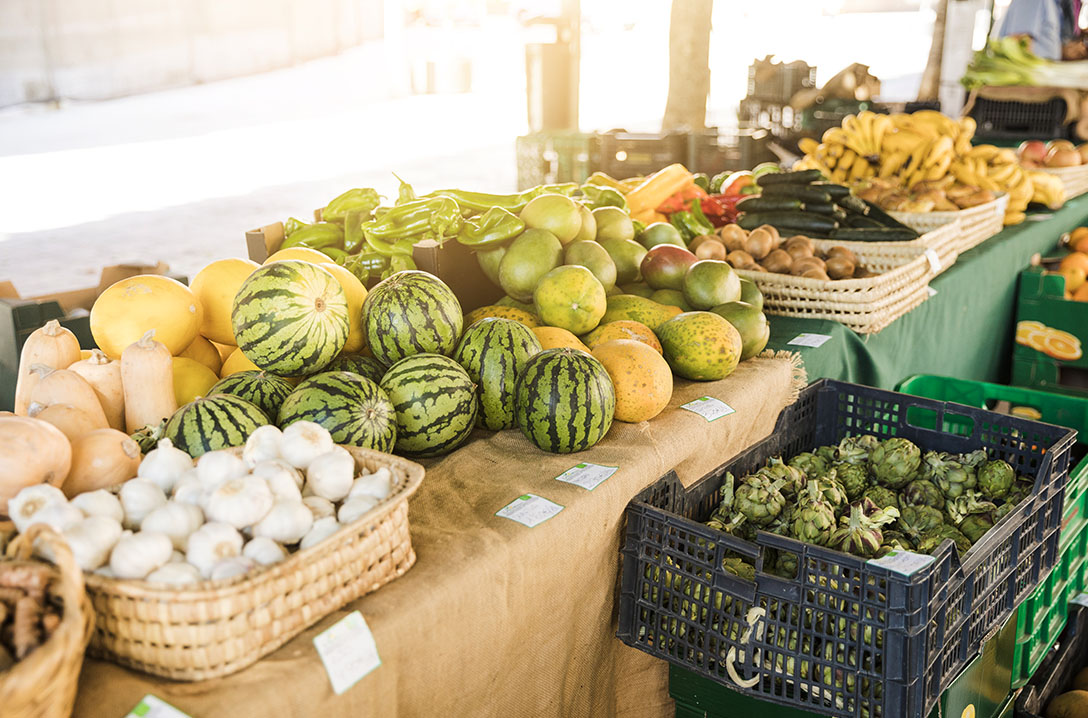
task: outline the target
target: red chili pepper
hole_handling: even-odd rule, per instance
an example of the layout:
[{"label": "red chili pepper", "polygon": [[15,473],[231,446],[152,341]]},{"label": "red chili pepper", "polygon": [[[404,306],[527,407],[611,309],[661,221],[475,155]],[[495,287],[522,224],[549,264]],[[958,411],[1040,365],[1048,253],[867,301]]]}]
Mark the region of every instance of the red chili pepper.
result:
[{"label": "red chili pepper", "polygon": [[738,214],[736,203],[743,197],[739,196],[711,195],[701,200],[701,208],[704,214],[717,228],[736,221]]}]

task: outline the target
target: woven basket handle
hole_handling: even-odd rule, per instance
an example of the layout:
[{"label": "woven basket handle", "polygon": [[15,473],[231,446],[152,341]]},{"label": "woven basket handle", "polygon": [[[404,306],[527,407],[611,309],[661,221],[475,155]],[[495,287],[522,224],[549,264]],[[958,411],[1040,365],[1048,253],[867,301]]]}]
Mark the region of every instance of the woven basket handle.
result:
[{"label": "woven basket handle", "polygon": [[37,523],[11,541],[6,550],[8,558],[26,560],[31,559],[35,541],[39,540],[52,550],[53,562],[59,570],[60,578],[60,594],[63,600],[66,617],[70,612],[79,610],[84,596],[84,584],[82,570],[76,563],[73,555],[66,541],[47,524]]}]

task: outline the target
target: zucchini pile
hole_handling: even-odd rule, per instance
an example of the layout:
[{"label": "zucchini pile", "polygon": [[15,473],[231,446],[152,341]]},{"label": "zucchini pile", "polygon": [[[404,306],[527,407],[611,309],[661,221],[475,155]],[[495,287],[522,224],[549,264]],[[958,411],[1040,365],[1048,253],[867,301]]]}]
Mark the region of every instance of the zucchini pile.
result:
[{"label": "zucchini pile", "polygon": [[813,238],[852,241],[909,241],[917,238],[919,233],[894,219],[878,207],[852,195],[848,187],[827,182],[819,170],[810,170],[765,174],[756,179],[762,193],[742,200],[735,205],[740,213],[737,224],[748,231],[763,225],[771,225],[784,235],[801,234]]}]

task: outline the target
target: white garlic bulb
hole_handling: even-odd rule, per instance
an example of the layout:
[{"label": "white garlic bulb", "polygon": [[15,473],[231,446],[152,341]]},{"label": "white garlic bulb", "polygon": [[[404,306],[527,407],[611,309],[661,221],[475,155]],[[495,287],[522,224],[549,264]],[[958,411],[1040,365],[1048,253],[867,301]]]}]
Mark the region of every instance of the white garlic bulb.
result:
[{"label": "white garlic bulb", "polygon": [[300,501],[280,500],[275,502],[272,508],[260,521],[253,525],[252,533],[254,537],[267,537],[284,544],[294,544],[301,540],[311,528],[313,523],[313,516],[309,509]]},{"label": "white garlic bulb", "polygon": [[335,502],[340,500],[347,496],[352,487],[355,474],[355,463],[351,454],[341,447],[336,446],[331,450],[314,458],[306,470],[307,484],[312,490],[314,494]]},{"label": "white garlic bulb", "polygon": [[247,542],[243,548],[242,554],[261,565],[271,565],[283,561],[287,556],[287,552],[282,546],[272,539],[267,537],[257,537]]},{"label": "white garlic bulb", "polygon": [[249,470],[245,462],[232,450],[218,450],[207,452],[200,456],[196,465],[197,475],[207,491],[211,491],[226,481],[247,475]]},{"label": "white garlic bulb", "polygon": [[220,485],[208,496],[206,514],[209,520],[226,523],[238,529],[253,525],[262,519],[271,509],[274,503],[273,494],[265,481],[252,475],[227,480]]},{"label": "white garlic bulb", "polygon": [[371,511],[378,504],[378,500],[371,496],[362,495],[344,502],[339,508],[337,516],[339,522],[343,525],[347,525]]},{"label": "white garlic bulb", "polygon": [[93,571],[106,564],[110,557],[113,548],[121,536],[122,528],[121,523],[112,517],[101,515],[93,515],[83,519],[63,532],[63,536],[72,552],[77,564],[85,571]]},{"label": "white garlic bulb", "polygon": [[256,568],[259,565],[251,558],[240,555],[223,559],[216,563],[211,569],[208,577],[212,580],[221,580],[243,575]]},{"label": "white garlic bulb", "polygon": [[172,586],[188,585],[200,582],[203,578],[199,570],[191,564],[183,562],[169,562],[148,575],[145,580],[149,582],[166,584]]},{"label": "white garlic bulb", "polygon": [[170,439],[163,438],[159,441],[157,447],[148,453],[140,463],[137,473],[138,478],[150,480],[161,488],[165,493],[169,493],[182,475],[193,468],[193,460],[186,452],[174,447]]},{"label": "white garlic bulb", "polygon": [[187,561],[197,567],[204,577],[209,577],[212,567],[220,560],[234,556],[238,556],[241,552],[243,544],[243,539],[240,533],[232,526],[224,523],[212,522],[203,525],[189,536],[186,548],[186,557]]},{"label": "white garlic bulb", "polygon": [[243,459],[249,467],[253,468],[262,461],[275,460],[280,459],[280,445],[282,441],[282,432],[275,426],[270,424],[259,427],[253,431],[247,439],[243,451]]},{"label": "white garlic bulb", "polygon": [[204,523],[204,517],[200,508],[191,504],[174,501],[169,502],[151,511],[143,520],[140,525],[141,531],[155,531],[163,533],[170,537],[174,549],[183,550],[186,545],[188,536]]},{"label": "white garlic bulb", "polygon": [[336,514],[336,508],[332,502],[321,497],[313,495],[303,498],[302,502],[311,512],[315,521],[322,518],[331,517],[335,518]]},{"label": "white garlic bulb", "polygon": [[369,496],[379,501],[383,500],[390,495],[392,487],[392,472],[386,467],[381,467],[375,472],[362,475],[355,480],[348,495],[348,500],[360,496]]},{"label": "white garlic bulb", "polygon": [[109,566],[116,577],[126,579],[142,579],[156,569],[168,563],[173,549],[170,539],[164,534],[156,532],[141,532],[126,536],[121,536],[114,546],[110,556]]},{"label": "white garlic bulb", "polygon": [[72,499],[71,504],[82,511],[85,516],[105,516],[113,519],[120,523],[124,518],[124,512],[120,501],[116,495],[105,489],[100,489],[82,493]]},{"label": "white garlic bulb", "polygon": [[340,529],[340,525],[334,517],[325,517],[315,521],[309,532],[301,540],[299,548],[304,549],[314,546],[330,536]]},{"label": "white garlic bulb", "polygon": [[296,421],[283,429],[282,440],[280,444],[280,456],[296,468],[306,469],[315,458],[331,450],[335,445],[328,431],[323,427],[313,422],[305,421]]},{"label": "white garlic bulb", "polygon": [[143,519],[153,510],[165,504],[167,500],[164,492],[158,485],[146,479],[135,478],[127,481],[121,486],[120,495],[120,500],[125,513],[123,525],[127,528],[134,529],[138,528]]},{"label": "white garlic bulb", "polygon": [[38,512],[50,505],[59,503],[66,504],[68,500],[60,489],[48,484],[38,484],[22,488],[8,503],[9,514],[17,529],[21,533],[27,530]]}]

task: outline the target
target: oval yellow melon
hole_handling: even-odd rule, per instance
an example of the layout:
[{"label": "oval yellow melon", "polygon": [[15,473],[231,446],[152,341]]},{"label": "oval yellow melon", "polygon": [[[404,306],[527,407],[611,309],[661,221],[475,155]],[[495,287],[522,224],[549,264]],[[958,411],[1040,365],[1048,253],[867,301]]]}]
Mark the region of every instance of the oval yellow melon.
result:
[{"label": "oval yellow melon", "polygon": [[237,346],[233,344],[224,344],[213,341],[211,342],[219,354],[221,361],[221,366],[237,348]]},{"label": "oval yellow melon", "polygon": [[333,260],[327,255],[319,251],[305,247],[288,247],[290,248],[280,250],[274,253],[265,260],[264,264],[268,264],[276,261],[291,260],[299,260],[319,264],[333,263]]},{"label": "oval yellow melon", "polygon": [[235,348],[228,358],[224,361],[220,371],[220,378],[224,378],[240,371],[255,370],[261,371],[240,349]]},{"label": "oval yellow melon", "polygon": [[122,351],[131,344],[139,340],[150,330],[155,329],[154,340],[166,346],[173,356],[179,354],[191,344],[197,335],[203,312],[197,299],[191,290],[180,282],[161,275],[139,275],[118,281],[105,290],[96,300],[91,309],[89,323],[94,340],[109,357],[119,359]]},{"label": "oval yellow melon", "polygon": [[216,342],[233,344],[235,340],[231,323],[231,313],[235,296],[244,281],[259,265],[251,260],[240,258],[228,258],[212,262],[199,271],[190,284],[190,288],[200,303],[205,315],[198,331],[205,337]]},{"label": "oval yellow melon", "polygon": [[589,349],[577,336],[566,330],[558,327],[534,327],[531,329],[536,336],[541,345],[542,349],[565,348],[576,349],[590,354]]},{"label": "oval yellow melon", "polygon": [[592,354],[605,368],[612,380],[616,395],[615,420],[636,423],[654,418],[668,405],[672,395],[673,385],[671,369],[661,354],[643,342],[631,339],[619,339],[600,343],[593,349]]},{"label": "oval yellow melon", "polygon": [[545,324],[566,329],[577,335],[584,334],[596,328],[606,310],[606,293],[602,284],[590,270],[578,265],[564,265],[551,270],[541,278],[533,294],[534,303],[541,321]]},{"label": "oval yellow melon", "polygon": [[217,375],[222,366],[223,360],[218,349],[211,341],[200,335],[198,335],[190,345],[177,356],[184,357],[195,360],[208,368]]},{"label": "oval yellow melon", "polygon": [[179,356],[173,358],[173,384],[175,396],[178,406],[182,406],[205,394],[220,378],[205,365],[193,359]]},{"label": "oval yellow melon", "polygon": [[542,326],[537,316],[527,311],[514,307],[498,305],[486,305],[473,310],[464,316],[464,325],[466,329],[478,320],[485,318],[501,318],[513,320],[531,328]]},{"label": "oval yellow melon", "polygon": [[366,335],[363,327],[362,312],[363,303],[368,293],[364,285],[351,271],[340,265],[333,263],[327,263],[322,266],[336,277],[345,293],[347,302],[349,325],[349,332],[346,342],[342,351],[346,353],[356,353],[363,349],[366,343]]},{"label": "oval yellow melon", "polygon": [[582,337],[583,341],[591,350],[606,342],[623,339],[639,341],[649,346],[661,355],[662,351],[661,344],[651,329],[642,323],[631,320],[620,320],[604,324]]}]

